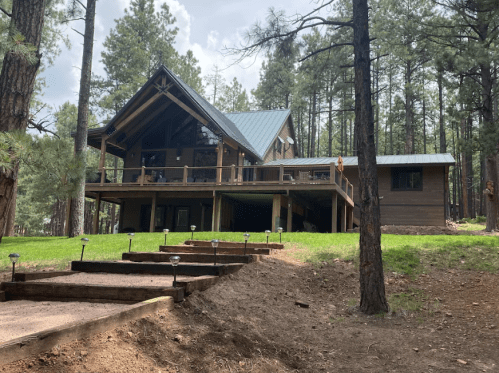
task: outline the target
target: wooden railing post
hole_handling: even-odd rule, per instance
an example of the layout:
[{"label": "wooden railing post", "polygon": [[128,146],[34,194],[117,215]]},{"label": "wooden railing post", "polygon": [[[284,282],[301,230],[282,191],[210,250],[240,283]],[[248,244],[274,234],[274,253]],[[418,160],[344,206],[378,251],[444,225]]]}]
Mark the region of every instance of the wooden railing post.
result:
[{"label": "wooden railing post", "polygon": [[284,165],[282,164],[280,164],[279,173],[279,183],[282,184],[283,184],[284,176]]},{"label": "wooden railing post", "polygon": [[350,188],[351,194],[350,192],[350,197],[352,200],[353,202],[354,195],[353,188],[353,184],[350,184]]},{"label": "wooden railing post", "polygon": [[184,166],[183,177],[183,185],[187,185],[188,171],[188,166],[186,165]]},{"label": "wooden railing post", "polygon": [[231,175],[230,179],[231,178],[230,182],[231,184],[236,182],[236,175],[235,173],[236,169],[234,164],[232,164],[231,167]]},{"label": "wooden railing post", "polygon": [[106,169],[107,168],[103,167],[101,169],[101,176],[100,185],[103,186],[105,182],[106,173]]},{"label": "wooden railing post", "polygon": [[144,185],[145,175],[145,166],[142,166],[141,171],[140,182],[140,186],[143,186]]},{"label": "wooden railing post", "polygon": [[330,164],[330,182],[331,184],[335,184],[336,170],[335,164],[336,163],[332,162]]}]

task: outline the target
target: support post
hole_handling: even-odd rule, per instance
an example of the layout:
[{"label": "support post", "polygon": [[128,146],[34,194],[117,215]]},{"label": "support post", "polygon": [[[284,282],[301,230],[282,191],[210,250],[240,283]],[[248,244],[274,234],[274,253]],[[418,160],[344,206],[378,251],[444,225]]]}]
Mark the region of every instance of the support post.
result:
[{"label": "support post", "polygon": [[230,184],[235,184],[236,182],[236,167],[233,163],[231,166],[231,177]]},{"label": "support post", "polygon": [[98,234],[99,222],[100,209],[101,199],[101,193],[98,193],[97,196],[95,203],[96,205],[96,210],[94,215],[93,226],[93,234]]},{"label": "support post", "polygon": [[287,227],[286,231],[288,232],[292,232],[292,227],[293,209],[293,201],[291,197],[288,197],[288,204],[287,223]]},{"label": "support post", "polygon": [[[341,232],[344,233],[346,232],[347,226],[347,207],[346,203],[344,203],[342,207],[341,208]],[[343,201],[345,202],[347,201]]]},{"label": "support post", "polygon": [[283,184],[283,183],[284,177],[283,179],[284,173],[284,165],[282,164],[280,164],[279,171],[279,183],[282,184]]},{"label": "support post", "polygon": [[244,159],[242,151],[239,151],[238,156],[238,173],[237,180],[238,178],[238,183],[242,183],[243,181],[243,171]]},{"label": "support post", "polygon": [[221,216],[221,211],[222,199],[220,195],[215,194],[213,200],[213,205],[212,226],[212,231],[215,232],[219,232],[220,230]]},{"label": "support post", "polygon": [[142,166],[141,171],[140,182],[140,186],[143,186],[144,185],[145,173],[145,166]]},{"label": "support post", "polygon": [[152,199],[151,210],[150,225],[149,232],[154,232],[155,228],[155,216],[157,201],[157,194],[156,191],[153,195]]},{"label": "support post", "polygon": [[332,228],[331,232],[333,233],[337,233],[338,209],[338,203],[337,192],[335,191],[333,191],[332,198]]},{"label": "support post", "polygon": [[351,230],[353,229],[354,210],[354,208],[350,206],[348,208],[348,229]]},{"label": "support post", "polygon": [[102,169],[105,165],[105,160],[106,148],[107,144],[105,138],[103,137],[101,141],[101,151],[99,165],[99,169]]},{"label": "support post", "polygon": [[223,142],[220,140],[217,146],[217,163],[216,182],[217,184],[221,184],[222,178],[223,155]]},{"label": "support post", "polygon": [[205,205],[201,203],[201,221],[200,230],[203,231],[205,230],[204,226],[206,210],[206,206]]},{"label": "support post", "polygon": [[335,164],[336,163],[332,162],[330,164],[330,184],[335,184],[336,174],[336,169]]},{"label": "support post", "polygon": [[278,221],[280,220],[281,200],[281,195],[279,194],[274,194],[273,197],[272,218],[272,233],[273,231],[274,233],[279,225]]},{"label": "support post", "polygon": [[186,165],[184,166],[183,175],[183,184],[184,186],[187,185],[188,171],[188,166]]},{"label": "support post", "polygon": [[101,173],[100,186],[103,186],[105,183],[106,173],[106,169],[107,168],[103,167],[101,169],[100,167]]}]

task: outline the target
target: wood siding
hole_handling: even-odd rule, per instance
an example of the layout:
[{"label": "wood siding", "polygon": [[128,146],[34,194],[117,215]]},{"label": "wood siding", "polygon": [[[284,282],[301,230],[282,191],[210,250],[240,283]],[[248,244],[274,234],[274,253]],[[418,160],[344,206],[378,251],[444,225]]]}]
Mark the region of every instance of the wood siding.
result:
[{"label": "wood siding", "polygon": [[[391,167],[378,167],[379,196],[383,197],[380,202],[381,210],[381,225],[408,225],[431,226],[445,226],[444,209],[444,178],[445,166],[423,166],[423,191],[391,191]],[[354,202],[358,205],[360,200],[359,189],[358,171],[357,168],[350,167],[345,169],[344,174],[354,186]],[[359,208],[355,206],[354,215],[357,219],[360,218]]]},{"label": "wood siding", "polygon": [[264,156],[264,163],[279,159],[292,159],[295,157],[296,143],[290,146],[287,142],[287,137],[292,137],[290,128],[291,124],[289,116],[288,118],[278,134],[278,136],[285,140],[285,144],[283,144],[283,150],[281,154],[275,150],[275,140],[274,140]]}]

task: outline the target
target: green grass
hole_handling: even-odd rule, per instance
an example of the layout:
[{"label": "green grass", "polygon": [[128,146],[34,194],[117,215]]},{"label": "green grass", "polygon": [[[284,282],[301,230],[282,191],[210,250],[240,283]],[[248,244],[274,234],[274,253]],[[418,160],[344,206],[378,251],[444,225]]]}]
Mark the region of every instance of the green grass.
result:
[{"label": "green grass", "polygon": [[483,224],[477,223],[470,221],[472,222],[466,222],[459,224],[458,225],[457,229],[463,231],[478,231],[485,230],[486,226]]},{"label": "green grass", "polygon": [[[413,276],[423,272],[430,266],[438,268],[460,268],[495,272],[499,270],[499,238],[488,236],[468,236],[464,235],[452,236],[422,236],[382,235],[382,248],[385,271],[396,272]],[[4,237],[0,246],[0,270],[6,270],[11,267],[8,257],[9,253],[17,252],[21,255],[20,267],[39,267],[54,266],[58,268],[65,268],[69,261],[81,259],[81,237],[74,238],[54,237]],[[315,264],[337,258],[358,262],[358,251],[359,233],[342,234],[300,233],[282,233],[283,243],[291,243],[287,248],[296,247],[292,254],[298,259]],[[117,234],[113,235],[86,235],[91,240],[85,249],[84,260],[112,260],[121,259],[121,254],[128,250],[129,241],[127,234]],[[159,246],[164,243],[164,235],[160,233],[136,233],[132,243],[132,251],[158,251]],[[216,238],[222,240],[243,242],[242,233],[234,232],[213,233],[209,232],[195,232],[194,239],[209,240]],[[168,236],[168,244],[179,244],[192,237],[190,232],[182,233],[171,232]],[[250,242],[266,242],[265,233],[251,233]],[[273,233],[269,242],[276,242],[279,238],[278,233]]]},{"label": "green grass", "polygon": [[391,311],[397,312],[401,310],[410,311],[420,311],[423,305],[425,298],[422,290],[416,289],[409,289],[407,293],[402,293],[390,294],[388,301]]}]

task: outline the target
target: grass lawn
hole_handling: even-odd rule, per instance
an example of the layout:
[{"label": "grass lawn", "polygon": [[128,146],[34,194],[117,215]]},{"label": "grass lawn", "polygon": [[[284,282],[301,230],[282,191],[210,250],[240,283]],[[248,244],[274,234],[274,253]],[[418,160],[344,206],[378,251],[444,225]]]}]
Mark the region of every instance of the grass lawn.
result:
[{"label": "grass lawn", "polygon": [[[384,234],[382,238],[383,257],[385,270],[412,275],[422,274],[429,265],[439,268],[461,268],[495,272],[499,270],[499,241],[498,237],[482,236],[447,235],[437,236],[406,236]],[[19,268],[24,269],[52,266],[61,269],[66,268],[69,261],[79,260],[81,253],[81,237],[74,238],[56,237],[4,237],[0,246],[0,271],[10,270],[11,266],[8,255],[15,252],[21,255]],[[313,263],[331,260],[335,258],[358,261],[359,233],[340,233],[332,234],[310,233],[282,233],[282,239],[288,249],[294,246],[298,249],[293,251],[293,255],[302,260]],[[112,235],[87,235],[90,240],[85,249],[84,260],[114,260],[121,259],[121,254],[128,250],[129,241],[127,234],[116,234]],[[132,251],[157,251],[164,242],[164,233],[136,233],[132,243]],[[216,238],[227,241],[237,241],[244,242],[242,233],[226,232],[221,233],[203,232],[195,232],[194,239],[209,240]],[[191,237],[191,233],[173,233],[168,234],[168,244],[180,244]],[[251,233],[250,242],[265,242],[266,238],[265,233]],[[273,232],[270,241],[275,242],[279,240],[279,235]]]}]

